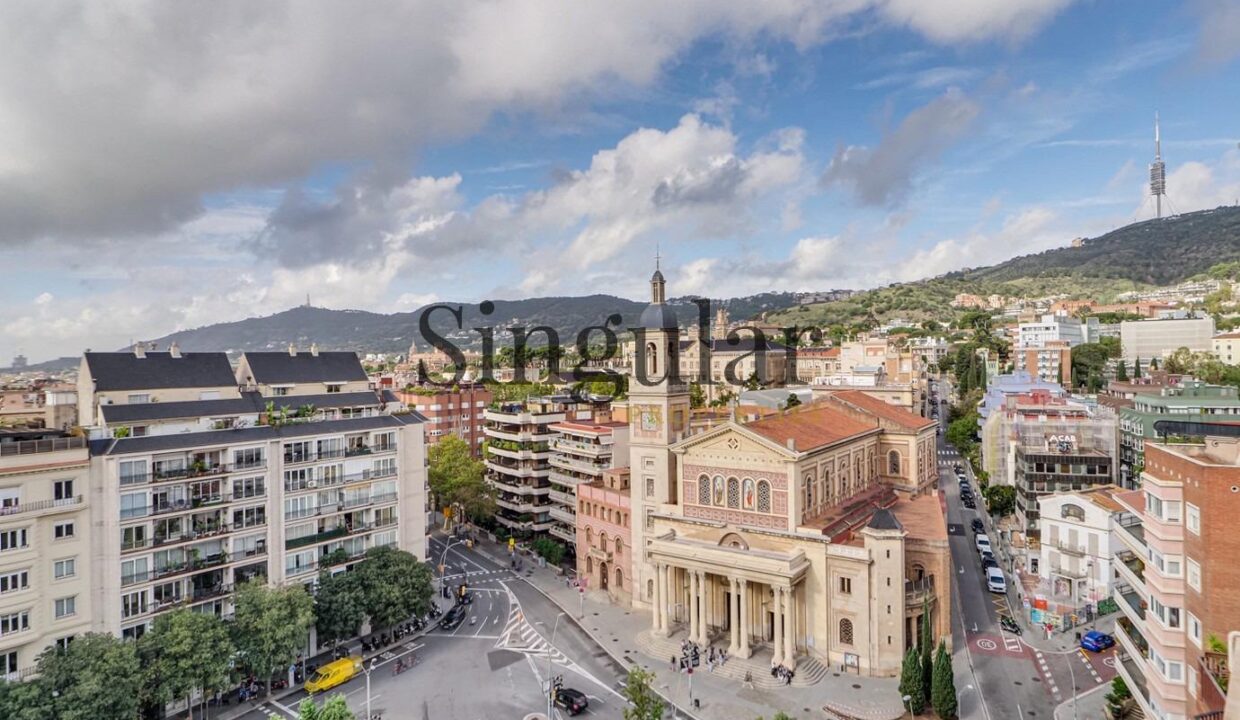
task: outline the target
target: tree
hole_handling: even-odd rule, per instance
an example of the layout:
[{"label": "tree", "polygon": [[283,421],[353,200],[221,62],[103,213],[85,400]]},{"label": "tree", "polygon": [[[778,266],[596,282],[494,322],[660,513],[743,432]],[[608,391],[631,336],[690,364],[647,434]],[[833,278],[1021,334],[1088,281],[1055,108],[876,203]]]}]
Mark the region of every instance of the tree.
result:
[{"label": "tree", "polygon": [[907,696],[911,699],[906,703],[915,715],[924,711],[925,699],[919,653],[917,647],[910,647],[906,653],[902,667],[899,689],[902,698]]},{"label": "tree", "polygon": [[1195,365],[1195,360],[1193,352],[1188,347],[1180,347],[1167,357],[1165,364],[1165,368],[1169,374],[1185,374],[1193,372]]},{"label": "tree", "polygon": [[690,404],[692,409],[696,409],[704,407],[706,403],[705,394],[700,383],[696,382],[692,382],[689,386]]},{"label": "tree", "polygon": [[335,693],[327,698],[323,705],[318,707],[312,698],[305,698],[298,707],[298,720],[355,720],[355,716],[349,708],[345,696],[340,693]]},{"label": "tree", "polygon": [[1108,336],[1098,338],[1098,344],[1103,347],[1107,354],[1108,358],[1117,358],[1121,356],[1122,352],[1120,339],[1116,337]]},{"label": "tree", "polygon": [[789,393],[788,397],[784,405],[785,409],[790,409],[801,405],[802,403],[799,398],[795,393]]},{"label": "tree", "polygon": [[624,720],[662,720],[664,715],[665,707],[663,700],[652,690],[652,685],[655,678],[654,674],[636,667],[631,667],[623,693],[628,703],[622,712]]},{"label": "tree", "polygon": [[239,586],[235,595],[235,608],[233,625],[234,643],[244,658],[247,666],[266,683],[272,675],[292,662],[299,651],[305,646],[309,629],[314,622],[314,600],[301,585],[277,588],[267,587],[262,580],[252,580]]},{"label": "tree", "polygon": [[922,682],[923,698],[926,703],[931,702],[932,680],[932,651],[933,645],[928,598],[923,600],[922,617],[920,632],[920,648],[921,652],[920,663],[922,674]]},{"label": "tree", "polygon": [[743,387],[748,391],[754,391],[762,388],[762,383],[755,369],[743,383]]},{"label": "tree", "polygon": [[141,638],[140,649],[151,698],[163,705],[179,697],[185,700],[191,719],[193,715],[192,699],[195,691],[201,690],[204,697],[228,687],[233,650],[227,627],[216,615],[193,612],[186,608],[180,608],[156,618],[152,631]]},{"label": "tree", "polygon": [[334,574],[324,569],[319,576],[314,597],[314,611],[318,640],[319,644],[334,643],[356,636],[365,618],[365,611],[363,605],[364,594],[361,586],[359,572],[343,572]]},{"label": "tree", "polygon": [[1010,515],[1015,510],[1015,488],[1007,485],[990,485],[982,491],[991,513],[1000,516]]},{"label": "tree", "polygon": [[49,717],[59,720],[94,720],[98,718],[137,718],[139,711],[139,701],[142,682],[142,672],[134,644],[106,634],[89,633],[75,638],[64,650],[51,645],[38,657],[39,687],[48,699]]},{"label": "tree", "polygon": [[[487,516],[494,511],[495,492],[491,485],[485,481],[483,463],[473,457],[469,444],[455,435],[446,435],[428,449],[428,481],[432,492],[438,500],[441,508],[450,508],[467,517],[476,518]],[[445,531],[449,527],[450,521],[445,514]]]},{"label": "tree", "polygon": [[952,665],[943,640],[940,640],[934,660],[931,699],[931,704],[935,712],[941,720],[954,720],[957,715],[958,705]]},{"label": "tree", "polygon": [[1131,692],[1122,677],[1116,676],[1112,681],[1111,690],[1104,698],[1104,699],[1111,711],[1111,717],[1122,717],[1125,708],[1132,696]]},{"label": "tree", "polygon": [[23,682],[0,682],[0,716],[8,720],[53,720],[50,691],[46,689],[39,678]]},{"label": "tree", "polygon": [[1116,380],[1122,382],[1129,380],[1126,365],[1123,359],[1120,359],[1117,364],[1116,369]]},{"label": "tree", "polygon": [[1102,376],[1106,363],[1109,358],[1107,349],[1100,344],[1094,343],[1085,343],[1072,348],[1071,355],[1071,363],[1073,372],[1078,383],[1087,383],[1092,375]]},{"label": "tree", "polygon": [[1133,379],[1138,379],[1142,377],[1141,365],[1141,361],[1139,357],[1134,360],[1133,373]]},{"label": "tree", "polygon": [[363,591],[363,606],[373,628],[388,628],[415,615],[422,615],[429,611],[432,597],[432,574],[428,565],[419,561],[410,553],[387,547],[376,547],[368,551],[364,560],[357,569]]},{"label": "tree", "polygon": [[1149,367],[1151,371],[1155,371],[1159,369],[1159,364],[1158,359],[1155,357],[1151,358]]}]

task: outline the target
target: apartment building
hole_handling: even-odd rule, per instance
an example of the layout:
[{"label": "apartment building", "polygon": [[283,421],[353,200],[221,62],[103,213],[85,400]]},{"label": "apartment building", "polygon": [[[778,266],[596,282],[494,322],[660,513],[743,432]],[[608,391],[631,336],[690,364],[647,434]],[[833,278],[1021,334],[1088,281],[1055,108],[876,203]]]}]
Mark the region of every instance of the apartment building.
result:
[{"label": "apartment building", "polygon": [[1138,485],[1144,458],[1144,443],[1148,440],[1165,437],[1158,424],[1167,421],[1197,422],[1240,421],[1240,398],[1235,387],[1214,385],[1191,379],[1182,379],[1177,384],[1150,388],[1151,392],[1136,392],[1131,399],[1133,405],[1119,409],[1119,484],[1130,489]]},{"label": "apartment building", "polygon": [[484,427],[485,411],[493,399],[493,392],[484,384],[464,384],[450,388],[440,387],[424,387],[395,393],[397,398],[411,409],[426,418],[427,446],[436,444],[441,438],[451,435],[461,438],[469,445],[475,457],[481,458],[485,432]]},{"label": "apartment building", "polygon": [[68,644],[74,636],[90,631],[92,614],[90,543],[91,517],[87,494],[90,465],[86,438],[51,430],[0,430],[0,676],[11,681],[34,673],[36,658],[47,646]]},{"label": "apartment building", "polygon": [[1222,711],[1225,697],[1220,680],[1226,673],[1226,654],[1222,645],[1228,632],[1240,626],[1240,598],[1233,590],[1240,585],[1240,569],[1233,560],[1240,549],[1240,539],[1233,530],[1240,505],[1240,439],[1208,437],[1198,443],[1147,443],[1141,489],[1117,494],[1116,498],[1135,519],[1119,525],[1117,534],[1125,547],[1117,556],[1115,598],[1124,614],[1115,627],[1119,650],[1117,667],[1148,717],[1183,720]]},{"label": "apartment building", "polygon": [[549,513],[554,523],[549,530],[550,534],[568,542],[571,549],[576,547],[578,539],[576,513],[578,504],[577,490],[580,486],[601,481],[605,471],[628,464],[628,424],[624,422],[612,422],[605,416],[595,422],[567,421],[553,424],[549,427],[556,435],[552,441],[548,477],[550,488],[548,495],[551,505]]},{"label": "apartment building", "polygon": [[1198,352],[1210,352],[1213,348],[1212,340],[1215,334],[1215,322],[1212,316],[1200,317],[1170,318],[1120,322],[1120,333],[1123,358],[1130,363],[1138,359],[1147,362],[1152,358],[1161,358],[1182,347]]},{"label": "apartment building", "polygon": [[1211,341],[1212,349],[1213,354],[1221,361],[1227,364],[1232,365],[1240,363],[1240,332],[1228,332],[1214,336]]},{"label": "apartment building", "polygon": [[98,422],[92,427],[92,507],[97,507],[94,550],[96,627],[126,637],[140,637],[159,613],[180,605],[226,617],[232,612],[231,593],[237,584],[259,576],[275,584],[312,582],[322,568],[345,568],[374,546],[395,546],[424,558],[427,515],[423,417],[411,412],[392,412],[393,406],[371,389],[355,353],[288,350],[284,352],[247,353],[234,371],[224,353],[86,353],[79,377],[79,397]]},{"label": "apartment building", "polygon": [[1015,370],[1027,372],[1040,380],[1059,383],[1065,383],[1071,380],[1071,344],[1066,340],[1048,340],[1040,344],[1031,345],[1017,344],[1012,350],[1012,359]]},{"label": "apartment building", "polygon": [[1018,329],[1017,345],[1028,347],[1038,347],[1052,341],[1066,341],[1070,347],[1084,343],[1085,339],[1081,321],[1076,318],[1062,315],[1046,314],[1036,321],[1020,323]]},{"label": "apartment building", "polygon": [[633,592],[633,577],[632,506],[630,494],[630,469],[626,466],[602,472],[602,478],[577,485],[575,516],[575,545],[577,549],[576,561],[578,577],[584,581],[588,589],[606,592],[614,603],[627,606],[631,604]]},{"label": "apartment building", "polygon": [[1037,552],[1029,556],[1029,572],[1040,576],[1051,596],[1068,600],[1071,607],[1094,606],[1101,600],[1112,596],[1114,587],[1114,572],[1111,566],[1112,559],[1122,547],[1113,527],[1124,517],[1129,517],[1114,496],[1121,491],[1116,485],[1102,485],[1078,491],[1057,493],[1042,498],[1039,525],[1040,544]]},{"label": "apartment building", "polygon": [[496,522],[513,532],[538,533],[549,531],[556,521],[550,517],[551,501],[549,495],[551,490],[549,477],[551,450],[550,444],[557,436],[551,426],[567,419],[564,405],[547,399],[535,399],[524,403],[515,402],[493,405],[484,412],[486,478],[496,490]]}]

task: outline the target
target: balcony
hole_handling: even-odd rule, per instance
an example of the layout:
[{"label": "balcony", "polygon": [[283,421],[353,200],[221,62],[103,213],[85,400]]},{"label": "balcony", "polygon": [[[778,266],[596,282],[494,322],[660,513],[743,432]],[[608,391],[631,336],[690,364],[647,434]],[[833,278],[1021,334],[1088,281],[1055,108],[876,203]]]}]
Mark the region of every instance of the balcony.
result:
[{"label": "balcony", "polygon": [[1117,640],[1127,653],[1140,660],[1140,665],[1144,673],[1149,657],[1149,646],[1147,641],[1136,625],[1131,622],[1127,617],[1117,618],[1114,630],[1114,634]]},{"label": "balcony", "polygon": [[1144,536],[1144,529],[1140,520],[1130,520],[1116,523],[1115,527],[1117,535],[1130,550],[1139,557],[1148,557],[1148,548]]},{"label": "balcony", "polygon": [[487,460],[485,464],[488,469],[497,474],[516,477],[542,478],[547,476],[548,472],[547,467],[510,466],[495,462],[491,460]]},{"label": "balcony", "polygon": [[290,550],[296,548],[314,544],[345,536],[348,532],[347,527],[342,525],[333,528],[309,535],[301,537],[287,539],[285,543],[286,550]]},{"label": "balcony", "polygon": [[601,476],[604,471],[610,468],[610,463],[606,463],[590,462],[562,455],[553,455],[549,461],[551,466],[585,473],[595,477]]},{"label": "balcony", "polygon": [[1146,611],[1146,601],[1131,587],[1123,586],[1116,588],[1115,593],[1117,604],[1123,612],[1135,626],[1144,623]]},{"label": "balcony", "polygon": [[559,506],[553,506],[548,510],[550,517],[566,524],[570,527],[575,527],[576,517],[574,513],[566,510]]},{"label": "balcony", "polygon": [[1053,545],[1063,553],[1078,556],[1087,556],[1090,554],[1086,546],[1072,543],[1064,539],[1060,539]]},{"label": "balcony", "polygon": [[929,601],[933,602],[935,598],[935,585],[932,577],[926,577],[919,580],[906,580],[904,590],[906,610],[912,609],[919,612],[924,602]]},{"label": "balcony", "polygon": [[553,489],[546,493],[550,500],[572,508],[576,508],[576,497],[573,493],[568,493]]},{"label": "balcony", "polygon": [[1089,574],[1087,569],[1083,568],[1073,568],[1068,566],[1060,565],[1051,569],[1052,574],[1073,580],[1080,580],[1088,578]]},{"label": "balcony", "polygon": [[84,506],[84,496],[77,495],[68,498],[49,500],[44,500],[17,504],[0,508],[0,517],[40,513],[49,514],[77,510]]},{"label": "balcony", "polygon": [[523,513],[535,513],[547,509],[547,505],[537,504],[527,501],[523,502],[501,498],[496,498],[495,502],[497,506],[514,512]]},{"label": "balcony", "polygon": [[558,451],[569,453],[578,453],[593,457],[610,456],[613,451],[613,438],[609,435],[601,438],[598,443],[585,442],[562,437],[555,440],[552,446]]},{"label": "balcony", "polygon": [[39,454],[87,448],[87,439],[84,435],[77,437],[70,437],[0,443],[0,457],[4,457]]},{"label": "balcony", "polygon": [[490,483],[505,492],[513,494],[531,496],[546,496],[550,491],[550,485],[538,485],[521,481],[507,476],[497,475],[491,475],[487,479]]},{"label": "balcony", "polygon": [[552,535],[561,539],[570,544],[575,544],[576,540],[576,535],[575,531],[560,524],[555,524],[547,531]]},{"label": "balcony", "polygon": [[1159,717],[1153,710],[1150,700],[1149,691],[1145,678],[1143,665],[1141,661],[1125,653],[1116,653],[1116,659],[1120,661],[1116,663],[1116,668],[1120,677],[1122,677],[1136,700],[1143,715],[1149,718],[1155,718]]},{"label": "balcony", "polygon": [[1131,585],[1144,598],[1146,594],[1144,572],[1144,561],[1130,552],[1123,552],[1117,554],[1112,566],[1115,570],[1116,576]]}]

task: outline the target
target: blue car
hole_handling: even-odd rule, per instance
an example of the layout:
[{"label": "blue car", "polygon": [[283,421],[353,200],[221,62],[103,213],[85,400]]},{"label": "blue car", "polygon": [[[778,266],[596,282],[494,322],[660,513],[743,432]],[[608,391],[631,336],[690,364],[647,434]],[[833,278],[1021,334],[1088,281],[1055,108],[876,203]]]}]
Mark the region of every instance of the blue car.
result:
[{"label": "blue car", "polygon": [[1101,652],[1114,646],[1115,642],[1114,638],[1110,635],[1095,630],[1087,632],[1082,638],[1080,642],[1081,648],[1095,653]]}]

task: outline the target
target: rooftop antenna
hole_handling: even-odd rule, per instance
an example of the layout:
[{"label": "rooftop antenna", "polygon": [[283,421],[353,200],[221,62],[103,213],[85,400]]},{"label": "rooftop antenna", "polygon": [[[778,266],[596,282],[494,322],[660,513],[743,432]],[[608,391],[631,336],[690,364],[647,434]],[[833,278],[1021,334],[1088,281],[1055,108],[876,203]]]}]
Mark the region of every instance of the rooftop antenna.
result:
[{"label": "rooftop antenna", "polygon": [[1151,195],[1155,198],[1156,206],[1156,218],[1161,219],[1161,212],[1162,200],[1166,193],[1165,164],[1162,159],[1161,154],[1159,119],[1157,111],[1155,117],[1155,158],[1153,163],[1149,165],[1149,183]]},{"label": "rooftop antenna", "polygon": [[660,240],[656,238],[656,253],[655,257],[656,263],[656,270],[660,270],[661,253],[660,252]]}]

